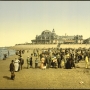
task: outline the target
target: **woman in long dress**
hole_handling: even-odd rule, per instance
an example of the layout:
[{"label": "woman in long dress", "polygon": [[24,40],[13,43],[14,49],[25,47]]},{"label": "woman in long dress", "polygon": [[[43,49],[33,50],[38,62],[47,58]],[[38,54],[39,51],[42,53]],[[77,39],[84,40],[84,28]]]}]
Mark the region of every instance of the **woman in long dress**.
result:
[{"label": "woman in long dress", "polygon": [[19,64],[20,62],[16,57],[14,62],[15,70],[16,71],[20,70],[19,69]]},{"label": "woman in long dress", "polygon": [[89,66],[89,59],[87,54],[85,57],[85,68],[88,68]]},{"label": "woman in long dress", "polygon": [[41,62],[40,67],[42,70],[43,68],[44,64],[43,66],[45,59],[46,58],[41,58]]}]

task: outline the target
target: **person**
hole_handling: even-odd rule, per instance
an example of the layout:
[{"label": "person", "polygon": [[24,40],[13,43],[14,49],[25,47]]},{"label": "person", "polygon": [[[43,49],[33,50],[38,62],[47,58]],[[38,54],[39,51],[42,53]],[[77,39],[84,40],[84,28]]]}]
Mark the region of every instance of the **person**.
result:
[{"label": "person", "polygon": [[32,55],[30,58],[30,67],[32,67]]},{"label": "person", "polygon": [[18,56],[20,57],[18,58],[20,62],[19,63],[19,70],[22,70],[22,67],[24,63],[24,60],[22,56]]},{"label": "person", "polygon": [[19,71],[19,64],[20,62],[16,57],[14,63],[15,67],[15,71]]},{"label": "person", "polygon": [[80,61],[82,60],[82,55],[80,53],[78,56],[78,64],[79,62]]},{"label": "person", "polygon": [[54,68],[58,68],[57,62],[57,58],[55,56],[53,61],[54,65]]},{"label": "person", "polygon": [[42,53],[40,53],[39,57],[40,55],[40,60],[41,62],[42,54]]},{"label": "person", "polygon": [[14,60],[12,60],[9,67],[10,68],[10,72],[15,71]]},{"label": "person", "polygon": [[61,68],[61,58],[59,54],[55,57],[57,58],[58,68]]},{"label": "person", "polygon": [[61,68],[65,68],[65,58],[66,57],[62,56],[62,59],[60,64]]},{"label": "person", "polygon": [[8,51],[8,57],[10,54],[9,49]]},{"label": "person", "polygon": [[48,60],[47,59],[47,55],[45,56],[44,57],[43,69],[46,69],[47,67]]},{"label": "person", "polygon": [[27,69],[28,69],[30,65],[30,60],[28,55],[27,60]]},{"label": "person", "polygon": [[85,68],[88,69],[89,65],[89,60],[88,55],[86,55],[85,60]]},{"label": "person", "polygon": [[53,63],[54,57],[52,57],[51,60],[51,67],[54,68],[54,61]]},{"label": "person", "polygon": [[40,51],[38,49],[37,53],[38,59],[40,55]]},{"label": "person", "polygon": [[19,55],[21,58],[21,50],[19,50]]},{"label": "person", "polygon": [[20,66],[20,67],[22,71],[22,67],[24,63],[24,61],[23,57],[21,57]]},{"label": "person", "polygon": [[44,65],[45,58],[43,57],[42,56],[41,61],[40,68],[43,69]]},{"label": "person", "polygon": [[44,66],[47,66],[45,67],[49,69],[49,55],[47,53],[45,56]]},{"label": "person", "polygon": [[74,58],[71,58],[71,68],[75,68]]},{"label": "person", "polygon": [[66,65],[66,69],[71,69],[71,59],[70,57],[67,61]]},{"label": "person", "polygon": [[48,55],[49,61],[48,68],[52,67],[51,66],[51,57],[52,56]]},{"label": "person", "polygon": [[38,68],[38,58],[36,58],[35,63],[35,68]]},{"label": "person", "polygon": [[15,72],[14,60],[12,60],[10,64],[10,66],[11,78],[13,81],[15,79],[15,75],[14,70]]},{"label": "person", "polygon": [[7,54],[3,54],[4,56],[3,60],[6,60],[7,56]]}]

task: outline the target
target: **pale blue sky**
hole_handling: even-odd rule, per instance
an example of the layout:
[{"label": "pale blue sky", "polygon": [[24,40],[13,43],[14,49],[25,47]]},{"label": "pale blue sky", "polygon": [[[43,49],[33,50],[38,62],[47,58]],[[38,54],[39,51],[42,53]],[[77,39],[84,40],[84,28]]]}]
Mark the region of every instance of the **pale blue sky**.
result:
[{"label": "pale blue sky", "polygon": [[65,33],[68,35],[83,35],[83,37],[84,39],[90,37],[90,32],[89,34],[90,28],[90,1],[0,1],[0,38],[0,46],[12,46],[16,44],[17,43],[31,42],[32,39],[36,39],[35,38],[36,35],[40,35],[42,32],[43,31],[47,29],[48,30],[52,31],[53,27],[54,28],[57,35],[65,35]]}]

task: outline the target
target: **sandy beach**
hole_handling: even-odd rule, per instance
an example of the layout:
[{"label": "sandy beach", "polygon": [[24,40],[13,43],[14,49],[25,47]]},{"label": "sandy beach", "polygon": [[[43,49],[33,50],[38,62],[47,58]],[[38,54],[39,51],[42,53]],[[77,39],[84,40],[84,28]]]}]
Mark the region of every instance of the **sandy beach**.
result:
[{"label": "sandy beach", "polygon": [[27,69],[26,59],[28,55],[29,57],[32,52],[32,49],[28,54],[25,50],[25,54],[22,54],[23,58],[24,58],[24,62],[23,69],[19,72],[15,72],[15,80],[11,80],[10,77],[11,74],[9,70],[9,66],[11,61],[12,60],[16,59],[14,58],[19,56],[15,55],[9,57],[5,60],[0,60],[0,89],[89,89],[90,87],[90,67],[89,65],[89,69],[85,69],[85,64],[84,60],[80,61],[79,63],[75,64],[76,66],[76,68],[70,69],[63,69],[57,68],[59,69],[51,68],[45,70],[41,70],[40,68],[35,69],[35,65],[34,62],[36,57],[33,57],[33,68],[31,68]]}]

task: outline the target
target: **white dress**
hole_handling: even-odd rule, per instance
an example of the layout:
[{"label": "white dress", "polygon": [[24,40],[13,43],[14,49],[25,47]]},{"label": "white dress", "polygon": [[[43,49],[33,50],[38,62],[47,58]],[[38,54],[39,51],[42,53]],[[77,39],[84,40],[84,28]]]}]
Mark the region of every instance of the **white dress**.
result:
[{"label": "white dress", "polygon": [[15,71],[18,71],[19,67],[19,63],[20,61],[18,59],[14,61],[15,69]]}]

